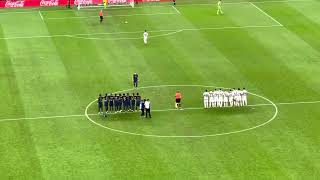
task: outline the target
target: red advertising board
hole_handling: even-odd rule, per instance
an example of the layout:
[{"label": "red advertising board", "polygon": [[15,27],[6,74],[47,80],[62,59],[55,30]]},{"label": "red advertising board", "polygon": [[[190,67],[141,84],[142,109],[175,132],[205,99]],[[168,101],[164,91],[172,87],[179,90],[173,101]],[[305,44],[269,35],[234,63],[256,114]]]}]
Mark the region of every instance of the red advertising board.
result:
[{"label": "red advertising board", "polygon": [[[0,0],[0,8],[14,8],[29,7],[48,6],[67,6],[69,2],[69,0]],[[103,4],[103,0],[70,0],[70,4],[71,6],[79,4],[85,5],[94,4]],[[158,2],[164,2],[173,1],[171,0],[134,0],[134,1],[139,3]],[[127,0],[117,0],[120,1],[129,1]],[[114,1],[116,0],[112,0]]]},{"label": "red advertising board", "polygon": [[[0,0],[0,8],[14,8],[29,7],[46,6],[64,6],[68,5],[68,2],[69,0],[4,0]],[[70,1],[71,6],[74,2],[74,0],[71,0]]]}]

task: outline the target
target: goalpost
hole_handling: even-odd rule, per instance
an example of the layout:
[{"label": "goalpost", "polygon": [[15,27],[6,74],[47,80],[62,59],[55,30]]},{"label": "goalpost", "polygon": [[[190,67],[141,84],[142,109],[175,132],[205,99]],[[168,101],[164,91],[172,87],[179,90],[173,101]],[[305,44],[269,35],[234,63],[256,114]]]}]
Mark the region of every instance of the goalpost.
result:
[{"label": "goalpost", "polygon": [[74,4],[78,9],[79,10],[82,8],[99,8],[116,7],[122,7],[129,6],[134,7],[135,1],[136,0],[75,0],[74,3]]}]

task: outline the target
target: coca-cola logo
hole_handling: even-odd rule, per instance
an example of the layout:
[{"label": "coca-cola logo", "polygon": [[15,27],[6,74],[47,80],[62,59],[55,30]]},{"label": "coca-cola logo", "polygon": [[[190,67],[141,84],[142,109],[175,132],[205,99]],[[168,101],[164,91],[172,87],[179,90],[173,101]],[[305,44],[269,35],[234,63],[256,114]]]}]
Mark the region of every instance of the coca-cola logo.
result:
[{"label": "coca-cola logo", "polygon": [[22,7],[24,7],[24,0],[20,1],[6,1],[5,6],[7,8]]},{"label": "coca-cola logo", "polygon": [[109,4],[122,4],[127,3],[127,0],[109,0],[108,3]]},{"label": "coca-cola logo", "polygon": [[76,5],[80,4],[83,5],[88,5],[93,4],[93,0],[75,0],[74,3]]},{"label": "coca-cola logo", "polygon": [[40,6],[58,6],[59,2],[58,0],[41,0],[40,2]]}]

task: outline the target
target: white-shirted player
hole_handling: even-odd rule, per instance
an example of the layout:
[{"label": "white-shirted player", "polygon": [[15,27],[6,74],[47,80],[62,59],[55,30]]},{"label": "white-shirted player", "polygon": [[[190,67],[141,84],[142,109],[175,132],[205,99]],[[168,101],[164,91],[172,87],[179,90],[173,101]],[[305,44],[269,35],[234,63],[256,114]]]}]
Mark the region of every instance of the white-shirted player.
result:
[{"label": "white-shirted player", "polygon": [[204,107],[204,108],[208,108],[209,106],[209,97],[210,95],[208,91],[206,89],[204,93],[203,93]]},{"label": "white-shirted player", "polygon": [[247,95],[248,93],[246,89],[244,87],[241,94],[241,102],[242,106],[247,106]]},{"label": "white-shirted player", "polygon": [[209,91],[209,105],[210,109],[212,107],[214,107],[214,93],[211,89],[211,91]]},{"label": "white-shirted player", "polygon": [[233,100],[234,102],[233,97],[233,92],[231,88],[229,91],[229,97],[228,98],[229,102],[229,106],[232,107],[233,107]]},{"label": "white-shirted player", "polygon": [[230,105],[228,104],[229,92],[228,91],[224,91],[224,95],[223,93],[224,96],[223,97],[224,105],[222,106],[227,107]]},{"label": "white-shirted player", "polygon": [[148,36],[149,35],[146,29],[144,33],[143,34],[144,42],[145,46],[147,44]]},{"label": "white-shirted player", "polygon": [[234,88],[233,87],[232,92],[233,106],[236,106],[236,89]]},{"label": "white-shirted player", "polygon": [[219,96],[218,101],[218,107],[223,107],[223,93],[222,89],[219,89],[218,94],[219,95],[218,98]]},{"label": "white-shirted player", "polygon": [[214,97],[213,102],[213,107],[218,107],[218,92],[216,88],[213,93],[213,99]]},{"label": "white-shirted player", "polygon": [[237,107],[241,106],[241,92],[239,87],[238,90],[237,89],[235,94],[236,94],[235,100],[236,98],[236,106],[239,106]]}]

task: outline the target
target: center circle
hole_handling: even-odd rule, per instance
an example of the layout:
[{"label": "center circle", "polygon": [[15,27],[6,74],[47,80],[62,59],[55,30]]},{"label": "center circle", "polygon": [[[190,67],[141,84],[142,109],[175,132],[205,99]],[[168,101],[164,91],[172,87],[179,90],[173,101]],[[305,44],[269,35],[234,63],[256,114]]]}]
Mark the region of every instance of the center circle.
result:
[{"label": "center circle", "polygon": [[[230,118],[235,117],[240,117],[245,120],[246,118],[242,116],[243,112],[240,111],[245,107],[249,114],[257,108],[264,107],[272,107],[273,111],[272,116],[268,117],[262,121],[257,124],[251,125],[247,127],[236,128],[232,130],[226,130],[222,132],[213,133],[193,134],[191,135],[187,134],[179,135],[174,134],[172,135],[168,134],[150,133],[145,133],[130,131],[112,127],[112,122],[108,122],[108,118],[102,124],[96,120],[93,120],[90,116],[93,114],[89,114],[88,111],[92,104],[96,102],[96,99],[88,104],[85,110],[85,115],[88,120],[94,124],[102,128],[107,129],[111,131],[129,135],[149,137],[164,138],[198,138],[219,136],[240,133],[248,131],[264,126],[268,124],[275,119],[278,113],[278,108],[274,102],[263,96],[251,92],[247,92],[254,97],[264,101],[264,103],[255,104],[244,107],[228,108],[232,111],[242,112],[242,114],[238,114],[236,113]],[[186,88],[187,87],[207,89],[212,88],[217,88],[228,89],[223,87],[210,86],[206,85],[160,85],[156,86],[149,86],[129,89],[118,91],[113,93],[122,93],[131,91],[144,90],[149,90],[153,88],[174,88],[177,90],[182,87]],[[225,108],[217,108],[218,114],[220,110],[222,113]],[[215,121],[218,117],[210,117],[208,118],[213,120],[211,121]],[[164,112],[168,110],[161,110],[161,116],[165,117],[167,116],[163,116]],[[139,118],[139,122],[142,121],[147,122],[151,120],[140,120]],[[123,126],[128,121],[123,121],[122,124]],[[201,110],[201,108],[188,108],[193,109]],[[211,109],[202,109],[202,111],[207,110],[211,111]],[[240,123],[235,121],[231,121],[231,123]],[[200,112],[201,116],[206,112]],[[249,119],[254,120],[251,116]],[[182,111],[183,114],[187,111]],[[148,127],[153,128],[152,125]],[[173,113],[172,109],[169,110]],[[189,115],[192,110],[189,111]],[[190,128],[196,128],[195,126]],[[229,118],[228,116],[225,118]],[[159,114],[156,115],[159,116]]]}]

